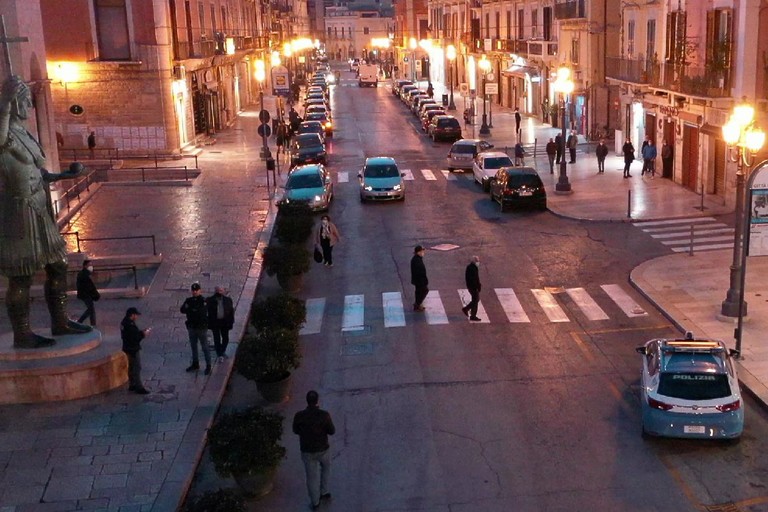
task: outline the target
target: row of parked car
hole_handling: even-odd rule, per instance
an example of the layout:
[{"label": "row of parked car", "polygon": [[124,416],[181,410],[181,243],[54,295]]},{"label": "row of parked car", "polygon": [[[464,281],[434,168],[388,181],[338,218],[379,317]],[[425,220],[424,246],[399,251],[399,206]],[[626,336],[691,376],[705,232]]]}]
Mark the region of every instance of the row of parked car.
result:
[{"label": "row of parked car", "polygon": [[462,130],[458,119],[447,113],[443,106],[437,103],[430,94],[422,90],[415,84],[408,80],[395,80],[391,91],[403,101],[420,121],[422,129],[435,142],[443,140],[454,141],[462,138]]}]

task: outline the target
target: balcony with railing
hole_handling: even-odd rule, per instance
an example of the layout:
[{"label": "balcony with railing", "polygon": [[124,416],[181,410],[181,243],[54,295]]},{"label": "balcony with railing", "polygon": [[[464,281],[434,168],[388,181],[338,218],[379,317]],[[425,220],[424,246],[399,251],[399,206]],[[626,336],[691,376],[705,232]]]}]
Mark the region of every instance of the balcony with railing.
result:
[{"label": "balcony with railing", "polygon": [[567,1],[555,4],[554,8],[555,19],[561,20],[583,18],[586,16],[585,5],[585,0],[569,0]]},{"label": "balcony with railing", "polygon": [[226,39],[232,39],[235,51],[244,51],[254,49],[263,49],[269,47],[269,36],[245,35],[241,35],[237,33],[231,34],[223,34],[223,38],[219,40],[205,38],[195,41],[178,41],[175,46],[174,51],[175,60],[182,60],[194,58],[205,58],[226,53]]},{"label": "balcony with railing", "polygon": [[633,59],[614,57],[606,57],[605,61],[606,69],[606,77],[613,79],[636,84],[651,84],[649,75],[653,75],[654,70],[654,66],[653,62],[642,59]]},{"label": "balcony with railing", "polygon": [[610,57],[606,59],[606,78],[673,91],[694,96],[707,97],[730,97],[730,86],[727,73],[718,72],[707,66],[702,66],[660,63],[643,59],[632,59]]},{"label": "balcony with railing", "polygon": [[527,47],[525,51],[531,56],[553,57],[557,55],[558,46],[557,42],[551,41],[527,41]]}]

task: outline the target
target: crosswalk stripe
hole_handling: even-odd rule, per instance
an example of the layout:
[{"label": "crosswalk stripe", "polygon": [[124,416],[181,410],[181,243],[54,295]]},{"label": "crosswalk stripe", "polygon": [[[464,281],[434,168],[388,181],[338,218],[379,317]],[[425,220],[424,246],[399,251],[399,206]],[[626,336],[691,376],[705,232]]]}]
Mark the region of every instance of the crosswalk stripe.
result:
[{"label": "crosswalk stripe", "polygon": [[427,181],[432,181],[436,180],[436,178],[433,172],[429,169],[421,169],[421,172],[424,177]]},{"label": "crosswalk stripe", "polygon": [[364,329],[364,295],[346,295],[344,301],[344,307],[342,319],[342,332],[362,330]]},{"label": "crosswalk stripe", "polygon": [[628,317],[648,316],[648,313],[628,295],[625,291],[615,284],[609,284],[607,285],[601,285],[601,287],[605,292],[619,307]]},{"label": "crosswalk stripe", "polygon": [[714,217],[686,217],[688,218],[683,218],[651,221],[641,221],[633,223],[636,227],[653,226],[665,226],[677,224],[704,223],[702,222],[718,222]]},{"label": "crosswalk stripe", "polygon": [[494,291],[510,323],[529,323],[530,321],[514,291],[512,288],[496,288]]},{"label": "crosswalk stripe", "polygon": [[[712,250],[727,249],[733,249],[733,243],[731,240],[731,243],[702,245],[700,246],[694,244],[694,251]],[[690,246],[685,246],[683,247],[673,247],[670,249],[674,252],[687,252],[690,250]]]},{"label": "crosswalk stripe", "polygon": [[685,231],[689,232],[692,226],[695,232],[713,229],[725,228],[732,229],[723,223],[707,223],[705,224],[690,224],[661,227],[651,228],[641,228],[643,232],[651,234],[654,233],[672,233],[677,232],[677,233]]},{"label": "crosswalk stripe", "polygon": [[340,183],[345,183],[349,181],[349,173],[345,171],[341,171],[337,173],[337,182]]},{"label": "crosswalk stripe", "polygon": [[544,312],[551,322],[569,322],[569,319],[552,294],[546,290],[542,289],[531,289],[531,291]]},{"label": "crosswalk stripe", "polygon": [[401,292],[384,292],[382,295],[382,299],[384,314],[384,323],[385,327],[401,327],[406,325],[404,312],[403,301]]},{"label": "crosswalk stripe", "polygon": [[[463,306],[467,305],[471,300],[471,295],[467,289],[459,289],[458,292],[462,305]],[[490,319],[489,319],[483,306],[482,301],[478,302],[478,316],[482,319],[480,323],[490,323]]]},{"label": "crosswalk stripe", "polygon": [[323,316],[326,299],[324,298],[314,298],[312,299],[307,299],[305,304],[306,310],[306,317],[305,322],[300,331],[300,335],[316,334],[321,332]]},{"label": "crosswalk stripe", "polygon": [[429,292],[423,303],[424,304],[427,323],[431,325],[440,324],[449,324],[448,319],[438,291],[429,291]]},{"label": "crosswalk stripe", "polygon": [[[700,238],[694,237],[694,244],[705,242],[725,242],[729,240],[733,241],[733,236],[721,236],[717,237],[702,237]],[[667,246],[684,245],[690,245],[690,240],[681,239],[679,240],[667,240],[661,241],[662,244]]]},{"label": "crosswalk stripe", "polygon": [[[684,231],[677,231],[673,233],[651,234],[652,238],[660,240],[678,237],[679,238],[683,238],[687,237],[688,241],[690,241],[690,230]],[[733,233],[733,228],[725,227],[725,228],[701,230],[694,230],[694,241],[696,241],[699,236],[708,235],[727,233]]]},{"label": "crosswalk stripe", "polygon": [[441,170],[441,172],[444,176],[446,180],[450,181],[454,181],[458,179],[457,178],[454,174],[447,170]]},{"label": "crosswalk stripe", "polygon": [[584,288],[566,288],[566,292],[589,320],[607,320],[609,317],[587,292]]},{"label": "crosswalk stripe", "polygon": [[400,171],[404,174],[403,179],[411,181],[415,179],[414,178],[412,171],[409,169],[404,169]]}]

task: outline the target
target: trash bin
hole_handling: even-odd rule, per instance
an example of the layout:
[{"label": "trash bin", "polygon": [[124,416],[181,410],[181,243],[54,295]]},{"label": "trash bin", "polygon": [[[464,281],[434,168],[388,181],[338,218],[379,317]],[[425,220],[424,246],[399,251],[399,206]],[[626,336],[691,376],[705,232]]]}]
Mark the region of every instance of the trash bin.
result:
[{"label": "trash bin", "polygon": [[442,97],[442,105],[447,107],[449,102],[449,98],[448,94],[443,94]]},{"label": "trash bin", "polygon": [[275,159],[270,157],[271,158],[267,158],[266,163],[266,167],[268,171],[274,171],[275,169]]}]

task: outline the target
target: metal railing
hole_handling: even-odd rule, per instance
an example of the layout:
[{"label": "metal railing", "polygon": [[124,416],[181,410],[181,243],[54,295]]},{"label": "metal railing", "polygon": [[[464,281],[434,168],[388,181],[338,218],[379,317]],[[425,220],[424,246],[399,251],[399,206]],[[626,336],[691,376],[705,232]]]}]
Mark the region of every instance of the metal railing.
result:
[{"label": "metal railing", "polygon": [[[119,148],[115,147],[98,147],[93,149],[68,147],[60,147],[58,150],[60,160],[70,160],[79,161],[82,159],[89,160],[100,159],[113,161],[111,160],[119,159]],[[64,158],[70,156],[72,158]]]},{"label": "metal railing", "polygon": [[107,241],[124,240],[151,239],[152,243],[152,249],[153,255],[157,256],[155,235],[141,235],[135,236],[113,237],[82,238],[81,238],[78,231],[68,231],[60,233],[63,235],[70,236],[75,236],[76,242],[77,252],[81,254],[81,242]]},{"label": "metal railing", "polygon": [[643,84],[697,96],[708,97],[730,97],[730,87],[728,74],[724,72],[720,73],[714,72],[707,66],[677,65],[642,59],[631,59],[615,57],[606,57],[606,77],[632,83]]},{"label": "metal railing", "polygon": [[120,169],[113,170],[118,173],[124,171],[137,171],[137,170],[141,172],[141,181],[146,183],[147,172],[168,171],[183,171],[184,175],[184,180],[188,182],[190,178],[189,174],[189,170],[187,166],[157,166],[153,167],[124,167]]},{"label": "metal railing", "polygon": [[555,19],[559,20],[566,19],[585,18],[585,4],[584,0],[571,0],[561,3],[555,4],[555,11],[554,9]]},{"label": "metal railing", "polygon": [[125,156],[123,160],[150,160],[154,161],[154,168],[161,168],[158,162],[165,161],[189,158],[193,158],[195,162],[194,168],[199,168],[198,161],[198,155],[185,155],[187,154],[177,155],[160,154],[156,153],[141,155],[133,155]]},{"label": "metal railing", "polygon": [[71,210],[71,203],[75,200],[80,203],[80,195],[84,192],[90,190],[90,185],[96,182],[95,176],[95,172],[92,171],[83,177],[78,179],[68,188],[62,191],[59,197],[52,201],[54,216],[57,218],[65,206],[68,212]]}]

